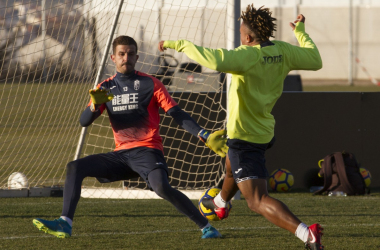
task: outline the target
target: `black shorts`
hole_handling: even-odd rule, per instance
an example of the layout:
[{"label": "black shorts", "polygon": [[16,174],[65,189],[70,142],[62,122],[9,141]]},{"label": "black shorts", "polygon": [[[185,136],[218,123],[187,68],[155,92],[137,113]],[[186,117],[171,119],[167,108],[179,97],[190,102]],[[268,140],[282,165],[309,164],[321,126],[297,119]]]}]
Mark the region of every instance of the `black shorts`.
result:
[{"label": "black shorts", "polygon": [[126,150],[122,150],[101,154],[92,155],[78,160],[86,160],[93,165],[93,170],[101,175],[95,175],[99,182],[104,183],[125,180],[140,177],[144,179],[148,185],[149,188],[151,188],[150,184],[148,180],[148,176],[151,171],[159,168],[165,170],[168,174],[168,168],[162,151],[156,149],[144,147],[135,148]]},{"label": "black shorts", "polygon": [[229,146],[228,155],[231,164],[231,168],[233,176],[237,184],[238,183],[250,179],[265,179],[269,176],[265,164],[265,151],[271,147],[272,147],[275,141],[274,137],[269,143],[265,144],[260,144],[252,143],[245,141],[237,139],[228,139],[227,144]]}]

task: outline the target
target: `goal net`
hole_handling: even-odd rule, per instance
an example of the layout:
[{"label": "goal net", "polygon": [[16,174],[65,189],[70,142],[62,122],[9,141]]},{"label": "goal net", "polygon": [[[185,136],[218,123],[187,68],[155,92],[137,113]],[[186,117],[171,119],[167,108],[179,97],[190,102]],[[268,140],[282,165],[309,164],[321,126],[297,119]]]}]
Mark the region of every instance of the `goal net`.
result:
[{"label": "goal net", "polygon": [[[114,64],[109,58],[112,51],[105,49],[111,33],[111,27],[119,5],[119,1],[109,0],[65,0],[43,1],[22,0],[16,1],[9,0],[0,3],[0,91],[2,112],[0,123],[0,189],[10,189],[9,178],[15,172],[23,173],[27,179],[27,184],[15,187],[20,188],[63,187],[65,178],[65,168],[67,163],[73,160],[80,138],[84,139],[79,158],[94,154],[108,152],[114,149],[113,135],[106,112],[89,127],[82,138],[82,129],[79,124],[79,117],[89,100],[88,90],[94,87],[99,69],[104,65],[99,82],[115,74]],[[181,53],[170,51],[159,53],[156,46],[160,40],[188,39],[198,45],[213,48],[226,47],[226,26],[227,2],[215,0],[201,1],[182,1],[124,0],[112,39],[120,35],[127,35],[135,38],[138,44],[139,60],[135,69],[155,76],[163,82],[180,107],[189,113],[202,127],[212,131],[224,128],[225,115],[225,75],[200,66]],[[172,118],[162,112],[160,133],[163,139],[165,155],[168,164],[171,185],[182,190],[203,190],[217,184],[223,176],[224,161],[196,138],[177,125]],[[145,182],[141,178],[101,185],[95,178],[86,178],[83,183],[82,197],[120,198],[155,198],[154,193],[148,190]],[[104,53],[107,59],[101,65]]]}]

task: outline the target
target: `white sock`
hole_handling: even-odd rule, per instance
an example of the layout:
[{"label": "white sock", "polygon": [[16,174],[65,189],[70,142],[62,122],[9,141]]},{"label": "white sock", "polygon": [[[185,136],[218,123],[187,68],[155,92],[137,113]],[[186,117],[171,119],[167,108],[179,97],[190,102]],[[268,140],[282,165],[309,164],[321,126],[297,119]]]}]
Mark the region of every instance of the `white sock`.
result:
[{"label": "white sock", "polygon": [[295,234],[296,236],[304,242],[306,243],[308,238],[309,232],[307,225],[303,223],[300,223],[297,228]]},{"label": "white sock", "polygon": [[227,207],[227,205],[226,200],[225,202],[221,196],[221,192],[219,192],[219,194],[214,198],[214,202],[216,206],[220,208],[223,207]]},{"label": "white sock", "polygon": [[72,225],[73,221],[69,218],[65,216],[61,216],[60,218],[62,218],[64,220],[72,227]]},{"label": "white sock", "polygon": [[209,224],[208,222],[207,225],[205,225],[202,229],[201,227],[201,231],[203,231],[203,229],[211,226],[210,222]]}]

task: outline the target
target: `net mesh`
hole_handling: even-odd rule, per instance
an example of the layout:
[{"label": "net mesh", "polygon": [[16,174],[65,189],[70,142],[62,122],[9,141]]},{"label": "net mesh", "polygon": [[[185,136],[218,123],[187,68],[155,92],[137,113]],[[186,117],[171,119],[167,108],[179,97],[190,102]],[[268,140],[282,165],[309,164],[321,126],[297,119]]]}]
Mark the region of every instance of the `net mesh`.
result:
[{"label": "net mesh", "polygon": [[[73,160],[81,130],[78,120],[81,113],[89,101],[88,90],[93,87],[119,1],[66,1],[46,1],[44,6],[42,1],[8,1],[0,5],[0,68],[1,104],[3,111],[0,121],[0,188],[6,190],[9,176],[16,171],[26,175],[30,187],[47,187],[64,185],[66,164]],[[180,107],[189,113],[201,126],[211,130],[221,129],[224,125],[225,116],[223,88],[224,76],[195,64],[183,54],[170,51],[159,53],[156,46],[160,40],[188,39],[199,45],[216,48],[225,46],[225,25],[226,3],[218,1],[167,1],[163,2],[149,1],[124,1],[113,38],[123,34],[134,37],[138,44],[140,57],[135,69],[155,76],[163,82]],[[172,118],[161,112],[161,129],[171,185],[181,189],[202,189],[214,185],[220,179],[223,172],[223,164],[221,158],[212,153],[203,143],[177,125]],[[112,151],[114,147],[113,135],[106,112],[87,129],[80,157]],[[93,178],[85,178],[82,187],[108,190],[103,192],[107,196],[114,197],[108,193],[110,189],[134,190],[147,189],[146,183],[141,178],[107,184],[100,184]],[[116,73],[113,62],[109,59],[105,63],[101,80],[108,78]],[[107,59],[113,51],[108,51]]]},{"label": "net mesh", "polygon": [[[136,69],[154,75],[162,81],[181,107],[186,111],[203,127],[213,130],[223,127],[225,112],[222,103],[224,97],[221,93],[223,89],[222,81],[223,77],[217,72],[212,72],[197,65],[189,60],[185,55],[171,51],[160,54],[157,50],[157,45],[160,40],[166,40],[182,38],[211,47],[225,46],[224,32],[225,4],[221,4],[216,1],[212,4],[207,6],[202,1],[195,5],[182,5],[174,1],[170,3],[151,5],[136,1],[133,5],[130,0],[127,5],[123,7],[115,36],[126,34],[135,38],[138,43],[140,57]],[[221,177],[223,166],[221,159],[214,154],[201,142],[176,124],[171,117],[161,112],[161,126],[160,130],[163,140],[166,159],[169,167],[170,182],[172,186],[183,189],[197,189],[204,188],[214,185]],[[83,150],[84,156],[100,152],[109,151],[114,147],[112,132],[109,126],[108,117],[103,116],[94,123],[88,131],[88,135]],[[147,185],[143,179],[139,178],[120,183],[124,188],[129,189],[137,188],[146,189]],[[102,186],[114,186],[118,184],[99,185],[96,180],[89,178],[84,182],[87,187]],[[115,73],[113,62],[109,60],[106,67],[109,77]],[[222,39],[207,39],[208,45],[204,41],[204,34],[214,34]]]},{"label": "net mesh", "polygon": [[[66,163],[73,161],[82,129],[79,124],[79,116],[89,101],[88,90],[93,88],[119,1],[107,0],[7,0],[0,2],[0,105],[2,109],[0,119],[0,189],[8,189],[8,179],[14,172],[21,172],[27,177],[29,187],[47,187],[64,185]],[[232,7],[224,0],[185,0],[179,1],[125,0],[112,39],[119,35],[128,35],[135,38],[138,44],[140,57],[136,69],[155,76],[163,82],[180,106],[192,116],[201,126],[211,130],[223,129],[225,117],[224,75],[197,65],[183,54],[169,50],[164,53],[158,53],[157,44],[160,40],[188,39],[198,45],[213,48],[227,48],[227,9]],[[346,1],[303,1],[298,7],[298,12],[307,16],[306,29],[317,45],[323,59],[324,68],[318,71],[300,71],[303,80],[310,79],[327,80],[347,79],[349,59],[348,46],[349,29],[340,27],[341,20],[348,20],[349,9]],[[223,172],[223,162],[196,138],[177,126],[171,117],[161,113],[161,131],[171,184],[179,189],[202,189],[214,185],[219,181]],[[379,34],[376,24],[379,5],[376,1],[360,1],[364,4],[354,3],[353,53],[357,59],[352,71],[354,79],[378,80],[377,57]],[[112,151],[114,147],[113,134],[105,113],[88,128],[80,157]],[[289,27],[289,21],[295,20],[295,1],[265,1],[254,2],[256,7],[264,5],[270,8],[277,19],[276,39],[296,44],[294,36]],[[140,179],[101,185],[95,179],[86,178],[82,185],[87,188],[146,190],[146,183]],[[107,59],[100,79],[105,79],[115,74],[115,68],[112,61]],[[242,11],[251,2],[241,1]],[[108,191],[104,191],[105,196],[112,197]],[[107,58],[112,52],[106,51]]]}]

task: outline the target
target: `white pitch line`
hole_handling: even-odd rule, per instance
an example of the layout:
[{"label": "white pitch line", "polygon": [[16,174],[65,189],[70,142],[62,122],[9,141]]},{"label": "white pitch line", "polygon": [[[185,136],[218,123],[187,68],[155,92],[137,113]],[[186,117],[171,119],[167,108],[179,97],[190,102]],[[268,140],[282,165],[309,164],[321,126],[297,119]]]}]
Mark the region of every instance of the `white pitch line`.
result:
[{"label": "white pitch line", "polygon": [[[90,237],[94,236],[111,235],[135,235],[152,234],[163,233],[184,232],[188,232],[201,231],[198,229],[188,229],[186,230],[156,230],[152,231],[136,232],[114,233],[111,232],[107,233],[102,233],[80,234],[73,234],[72,237]],[[0,237],[0,240],[4,240],[23,239],[34,238],[38,238],[55,237],[51,235],[40,235],[38,236],[18,236],[4,237]],[[277,227],[259,227],[239,228],[233,227],[235,228],[230,228],[218,229],[218,231],[238,231],[243,230],[262,229],[277,229]],[[41,234],[43,233],[41,230]]]},{"label": "white pitch line", "polygon": [[[139,232],[111,233],[113,232],[105,233],[77,234],[73,234],[72,237],[89,237],[107,235],[134,235],[153,234],[162,233],[185,232],[189,232],[200,231],[196,229],[188,229],[186,230],[159,230]],[[273,226],[270,226],[266,227],[241,227],[221,228],[217,230],[222,231],[236,231],[249,230],[268,229],[272,229],[270,230],[276,229],[280,230],[281,228]],[[351,226],[358,227],[373,227],[375,226],[380,227],[380,224],[340,224],[328,225],[322,224],[322,227],[326,228],[333,227]],[[51,235],[40,235],[38,236],[16,236],[4,237],[0,237],[0,240],[10,240],[19,239],[38,238],[55,237]],[[43,233],[42,231],[41,234]]]}]

